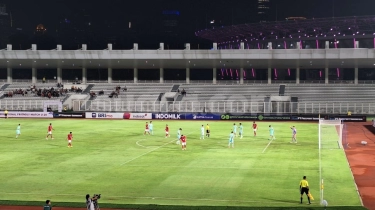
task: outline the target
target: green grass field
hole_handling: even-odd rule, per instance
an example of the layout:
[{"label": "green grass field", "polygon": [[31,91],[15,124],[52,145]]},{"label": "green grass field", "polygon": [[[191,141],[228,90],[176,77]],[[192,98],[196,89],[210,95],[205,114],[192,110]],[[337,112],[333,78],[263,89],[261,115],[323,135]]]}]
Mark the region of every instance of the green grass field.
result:
[{"label": "green grass field", "polygon": [[[251,122],[244,122],[245,134],[243,139],[235,138],[235,148],[227,149],[228,138],[233,122],[166,121],[154,121],[154,136],[143,136],[145,121],[105,120],[76,120],[62,119],[58,120],[30,119],[1,119],[0,176],[0,198],[3,203],[18,203],[50,199],[56,203],[70,202],[69,205],[84,206],[84,198],[86,194],[101,193],[102,197],[100,201],[101,207],[108,206],[125,207],[129,204],[148,204],[181,206],[233,206],[256,207],[302,207],[299,203],[299,182],[303,175],[307,175],[312,193],[316,199],[310,207],[319,207],[319,180],[318,125],[313,123],[294,123],[298,130],[298,144],[290,144],[291,132],[289,128],[292,124],[283,122],[271,123],[275,129],[276,141],[268,141],[268,122],[258,122],[258,137],[252,136]],[[336,206],[341,209],[345,206],[355,209],[361,205],[344,152],[339,149],[322,149],[323,177],[325,181],[324,195],[330,206]],[[176,145],[176,132],[180,126],[187,137],[187,151],[181,151],[180,145]],[[201,124],[210,123],[211,137],[204,140],[199,140]],[[50,122],[54,125],[54,140],[46,140],[47,127]],[[66,137],[71,130],[74,136],[73,148],[68,148]],[[171,138],[165,138],[164,127],[167,122],[170,126]],[[14,131],[21,122],[21,137],[16,140]],[[305,195],[303,207],[307,207],[307,200]]]}]

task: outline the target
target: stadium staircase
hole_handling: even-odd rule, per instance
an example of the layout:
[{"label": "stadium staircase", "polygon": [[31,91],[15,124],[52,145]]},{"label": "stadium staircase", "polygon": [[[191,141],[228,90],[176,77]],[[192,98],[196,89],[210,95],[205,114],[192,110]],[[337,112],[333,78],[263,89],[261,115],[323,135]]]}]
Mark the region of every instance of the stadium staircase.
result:
[{"label": "stadium staircase", "polygon": [[88,85],[84,91],[83,90],[82,94],[89,94],[91,90],[94,86],[94,84],[89,84],[91,85]]},{"label": "stadium staircase", "polygon": [[181,94],[176,98],[175,102],[176,101],[182,101],[184,96]]},{"label": "stadium staircase", "polygon": [[180,86],[181,85],[173,85],[171,92],[177,92]]},{"label": "stadium staircase", "polygon": [[286,85],[280,85],[279,90],[279,96],[284,96],[285,95],[285,91]]},{"label": "stadium staircase", "polygon": [[165,93],[160,93],[156,101],[159,102],[161,101]]},{"label": "stadium staircase", "polygon": [[0,91],[4,91],[10,84],[4,84],[0,89]]},{"label": "stadium staircase", "polygon": [[72,94],[67,94],[63,100],[62,98],[62,104],[64,104],[64,103],[71,95]]}]

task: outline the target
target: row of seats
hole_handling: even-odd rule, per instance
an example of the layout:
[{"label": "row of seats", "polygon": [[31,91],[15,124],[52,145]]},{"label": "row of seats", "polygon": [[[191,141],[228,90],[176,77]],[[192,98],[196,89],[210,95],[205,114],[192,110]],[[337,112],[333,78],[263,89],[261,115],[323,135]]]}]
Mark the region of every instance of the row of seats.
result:
[{"label": "row of seats", "polygon": [[[118,96],[112,98],[112,100],[122,100],[129,101],[127,100],[136,101],[156,101],[156,100],[160,93],[169,92],[172,88],[172,84],[162,84],[158,85],[158,84],[151,85],[125,84],[97,84],[91,88],[91,91],[97,94],[96,100],[106,100],[111,93],[119,86],[121,87]],[[99,91],[103,91],[105,93],[102,95],[98,95]],[[126,88],[126,91],[123,89]]]}]

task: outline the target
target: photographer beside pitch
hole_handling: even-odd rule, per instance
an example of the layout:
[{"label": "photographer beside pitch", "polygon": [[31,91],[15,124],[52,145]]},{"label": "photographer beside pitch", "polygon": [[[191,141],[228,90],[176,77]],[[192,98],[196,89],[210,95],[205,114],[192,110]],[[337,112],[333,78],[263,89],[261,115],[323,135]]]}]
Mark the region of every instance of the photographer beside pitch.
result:
[{"label": "photographer beside pitch", "polygon": [[86,204],[87,210],[98,210],[100,209],[98,203],[98,201],[96,200],[100,199],[101,195],[99,194],[95,194],[91,199],[89,194],[87,194],[86,197]]}]

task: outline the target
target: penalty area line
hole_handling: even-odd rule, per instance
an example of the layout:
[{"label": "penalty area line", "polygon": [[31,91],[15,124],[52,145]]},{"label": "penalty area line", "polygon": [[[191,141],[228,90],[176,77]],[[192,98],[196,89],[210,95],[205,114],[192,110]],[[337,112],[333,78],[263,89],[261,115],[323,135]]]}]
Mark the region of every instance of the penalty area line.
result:
[{"label": "penalty area line", "polygon": [[261,152],[264,153],[265,152],[271,143],[272,143],[273,139],[271,140],[270,141],[263,151]]}]

